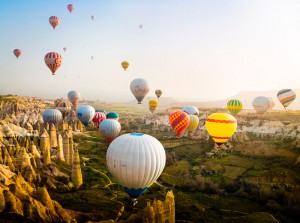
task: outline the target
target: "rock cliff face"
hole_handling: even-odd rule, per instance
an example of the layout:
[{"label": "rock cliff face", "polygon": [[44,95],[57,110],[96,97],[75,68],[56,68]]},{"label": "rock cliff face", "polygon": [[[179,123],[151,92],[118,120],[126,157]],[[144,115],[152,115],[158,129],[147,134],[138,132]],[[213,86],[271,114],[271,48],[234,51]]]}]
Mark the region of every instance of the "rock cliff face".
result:
[{"label": "rock cliff face", "polygon": [[36,222],[71,222],[72,218],[61,206],[58,202],[51,200],[46,188],[44,187],[38,188],[36,189],[30,186],[24,179],[21,174],[16,174],[10,171],[6,165],[0,164],[0,212],[5,212],[14,213],[18,215],[22,216]]}]

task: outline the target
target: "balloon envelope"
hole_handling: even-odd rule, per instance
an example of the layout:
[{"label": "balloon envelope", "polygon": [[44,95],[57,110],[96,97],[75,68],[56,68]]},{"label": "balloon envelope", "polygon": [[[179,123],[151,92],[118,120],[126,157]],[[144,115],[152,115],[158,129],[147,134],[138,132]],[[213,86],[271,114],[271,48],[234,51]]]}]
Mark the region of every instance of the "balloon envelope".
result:
[{"label": "balloon envelope", "polygon": [[74,6],[71,4],[70,3],[67,7],[70,13],[74,10]]},{"label": "balloon envelope", "polygon": [[57,124],[61,122],[62,120],[62,114],[59,110],[55,109],[46,109],[43,113],[43,115],[42,115],[44,123],[48,122],[50,124]]},{"label": "balloon envelope", "polygon": [[207,117],[205,124],[206,129],[208,133],[211,137],[216,143],[219,146],[226,142],[235,132],[237,127],[237,122],[235,118],[231,115],[226,113],[213,113]]},{"label": "balloon envelope", "polygon": [[184,106],[183,109],[183,111],[187,113],[188,114],[199,115],[199,111],[197,107],[193,106]]},{"label": "balloon envelope", "polygon": [[106,141],[110,143],[111,142],[118,136],[121,130],[121,126],[119,122],[117,120],[113,119],[106,119],[102,121],[99,126],[99,130],[101,134],[105,139]]},{"label": "balloon envelope", "polygon": [[227,108],[231,113],[231,114],[235,115],[239,113],[242,110],[243,106],[241,101],[237,99],[233,99],[229,100],[227,104]]},{"label": "balloon envelope", "polygon": [[50,52],[46,54],[44,58],[45,62],[48,67],[52,72],[52,75],[55,75],[56,70],[61,66],[63,59],[61,55],[59,53],[55,52]]},{"label": "balloon envelope", "polygon": [[169,115],[169,122],[172,127],[174,131],[178,136],[181,135],[188,126],[190,122],[190,118],[188,114],[180,110],[177,110]]},{"label": "balloon envelope", "polygon": [[159,97],[160,99],[161,94],[162,96],[162,91],[158,89],[155,91],[155,93],[158,99]]},{"label": "balloon envelope", "polygon": [[284,107],[285,108],[289,106],[295,99],[296,97],[296,93],[291,89],[283,89],[279,91],[278,90],[277,97],[280,102]]},{"label": "balloon envelope", "polygon": [[155,182],[161,174],[165,166],[166,160],[166,156],[165,151],[161,143],[155,138],[149,135],[141,133],[131,133],[129,134],[125,134],[118,137],[109,145],[106,156],[107,167],[110,172],[115,178],[119,184],[123,186],[125,190],[131,198],[137,198]]},{"label": "balloon envelope", "polygon": [[17,58],[18,60],[18,58],[22,53],[23,52],[19,49],[15,49],[13,52],[14,54]]},{"label": "balloon envelope", "polygon": [[142,78],[137,78],[132,81],[130,85],[130,89],[133,95],[134,95],[138,102],[138,104],[141,104],[141,102],[148,93],[149,91],[149,86],[148,81]]},{"label": "balloon envelope", "polygon": [[118,113],[114,112],[110,112],[106,114],[106,118],[109,119],[113,119],[118,120],[119,118],[119,117]]},{"label": "balloon envelope", "polygon": [[99,128],[99,124],[104,120],[106,119],[106,115],[102,112],[98,112],[96,111],[94,116],[92,120],[96,128]]},{"label": "balloon envelope", "polygon": [[62,101],[63,102],[59,102],[56,106],[56,109],[60,111],[63,115],[63,117],[66,113],[66,112],[71,110],[72,108],[72,107],[68,102]]},{"label": "balloon envelope", "polygon": [[56,16],[52,16],[49,18],[49,22],[53,28],[54,29],[57,27],[60,22],[60,19]]},{"label": "balloon envelope", "polygon": [[81,95],[80,92],[76,91],[77,90],[73,90],[68,93],[68,97],[69,101],[73,104],[74,107],[80,99]]},{"label": "balloon envelope", "polygon": [[95,114],[95,109],[91,106],[87,105],[83,105],[79,107],[76,112],[77,114],[78,119],[86,126],[88,126],[89,123],[93,118]]},{"label": "balloon envelope", "polygon": [[195,130],[197,128],[199,124],[199,120],[198,116],[194,115],[189,115],[190,119],[190,122],[187,128],[187,131],[191,132]]},{"label": "balloon envelope", "polygon": [[121,65],[125,71],[126,71],[126,70],[129,66],[129,62],[127,61],[123,61],[121,64]]},{"label": "balloon envelope", "polygon": [[158,105],[158,101],[155,99],[151,99],[151,101],[150,99],[148,103],[149,105],[149,110],[153,113],[156,109]]},{"label": "balloon envelope", "polygon": [[263,96],[259,96],[255,98],[254,99],[252,103],[253,106],[256,111],[259,115],[263,115],[266,111],[267,112],[270,106],[270,101],[267,97]]}]

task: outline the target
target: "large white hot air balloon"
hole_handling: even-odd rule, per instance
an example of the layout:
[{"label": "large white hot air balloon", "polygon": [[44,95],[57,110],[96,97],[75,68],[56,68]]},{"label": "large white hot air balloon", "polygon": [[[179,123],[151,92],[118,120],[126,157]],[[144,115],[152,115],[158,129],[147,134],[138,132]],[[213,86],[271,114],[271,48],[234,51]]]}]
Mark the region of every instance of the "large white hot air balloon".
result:
[{"label": "large white hot air balloon", "polygon": [[255,98],[254,99],[252,103],[253,106],[256,111],[259,115],[263,115],[264,113],[268,111],[271,102],[270,102],[269,98],[268,98],[264,96],[259,96]]},{"label": "large white hot air balloon", "polygon": [[124,134],[118,137],[112,142],[108,148],[106,156],[107,167],[110,172],[116,179],[119,184],[123,186],[127,194],[131,197],[134,203],[138,197],[154,183],[161,174],[165,166],[166,160],[166,156],[165,151],[161,143],[155,138],[149,135],[141,133],[130,133],[128,134]]},{"label": "large white hot air balloon", "polygon": [[99,130],[103,137],[104,137],[106,141],[110,143],[111,142],[118,136],[121,130],[121,126],[119,122],[117,120],[113,119],[106,119],[102,121],[99,126]]},{"label": "large white hot air balloon", "polygon": [[68,98],[69,100],[75,108],[76,110],[77,103],[80,99],[81,95],[80,92],[73,90],[68,93]]},{"label": "large white hot air balloon", "polygon": [[86,126],[88,126],[89,123],[93,118],[95,114],[95,110],[92,106],[88,105],[83,105],[79,107],[76,112],[77,114],[78,119]]},{"label": "large white hot air balloon", "polygon": [[199,111],[197,107],[193,106],[184,106],[183,109],[183,111],[187,113],[188,114],[195,115],[199,115]]},{"label": "large white hot air balloon", "polygon": [[130,89],[133,95],[134,95],[138,102],[138,104],[141,104],[141,102],[148,93],[150,89],[147,80],[146,80],[142,78],[137,78],[132,81],[130,85]]},{"label": "large white hot air balloon", "polygon": [[59,110],[55,109],[46,109],[43,113],[43,115],[42,115],[44,123],[48,123],[47,122],[50,124],[57,124],[61,122],[62,120],[62,114]]}]

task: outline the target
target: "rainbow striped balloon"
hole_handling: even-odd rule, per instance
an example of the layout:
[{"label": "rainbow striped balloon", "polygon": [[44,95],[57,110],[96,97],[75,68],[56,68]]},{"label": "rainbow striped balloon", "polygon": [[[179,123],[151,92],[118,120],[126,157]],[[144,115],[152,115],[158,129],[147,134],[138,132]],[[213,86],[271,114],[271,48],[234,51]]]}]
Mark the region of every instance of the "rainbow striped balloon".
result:
[{"label": "rainbow striped balloon", "polygon": [[178,136],[181,135],[188,126],[190,122],[190,118],[188,114],[182,111],[178,110],[169,115],[169,122],[172,127],[174,131]]},{"label": "rainbow striped balloon", "polygon": [[283,89],[279,91],[278,90],[277,97],[280,102],[284,107],[286,110],[286,106],[287,107],[294,101],[296,97],[296,93],[293,90],[289,89]]},{"label": "rainbow striped balloon", "polygon": [[190,122],[187,128],[187,131],[191,132],[195,130],[198,126],[199,124],[199,120],[198,116],[194,115],[189,114],[191,115],[189,115],[190,119]]},{"label": "rainbow striped balloon", "polygon": [[237,99],[233,99],[229,100],[227,104],[227,108],[231,113],[231,114],[235,115],[239,113],[242,110],[243,106],[241,101]]}]

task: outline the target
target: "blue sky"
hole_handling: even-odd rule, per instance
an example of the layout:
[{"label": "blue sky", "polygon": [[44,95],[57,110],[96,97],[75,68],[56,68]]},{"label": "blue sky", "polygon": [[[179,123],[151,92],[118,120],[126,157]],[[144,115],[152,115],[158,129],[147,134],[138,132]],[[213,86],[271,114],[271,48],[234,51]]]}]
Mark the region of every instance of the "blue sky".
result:
[{"label": "blue sky", "polygon": [[[270,0],[155,0],[142,1],[134,0],[86,0],[76,1],[54,0],[0,0],[1,37],[0,50],[0,95],[8,93],[53,98],[67,97],[68,90],[79,90],[85,99],[96,99],[108,101],[130,101],[134,99],[129,89],[130,81],[138,77],[142,77],[148,80],[151,88],[149,96],[153,96],[156,89],[161,88],[164,96],[190,100],[219,99],[227,98],[241,91],[257,91],[287,88],[299,88],[300,54],[300,2],[289,0],[282,1]],[[61,53],[64,59],[62,65],[53,77],[44,62],[45,53],[55,51]],[[47,20],[53,15],[58,16],[62,21],[54,31]],[[130,66],[125,73],[119,64],[124,60],[130,61]],[[16,47],[24,52],[17,61],[12,52]],[[70,14],[66,7],[70,3],[74,5],[74,11]],[[90,15],[95,15],[95,21],[91,20]],[[63,47],[67,47],[67,52],[63,52]],[[139,29],[139,24],[143,24],[143,28]]]}]

